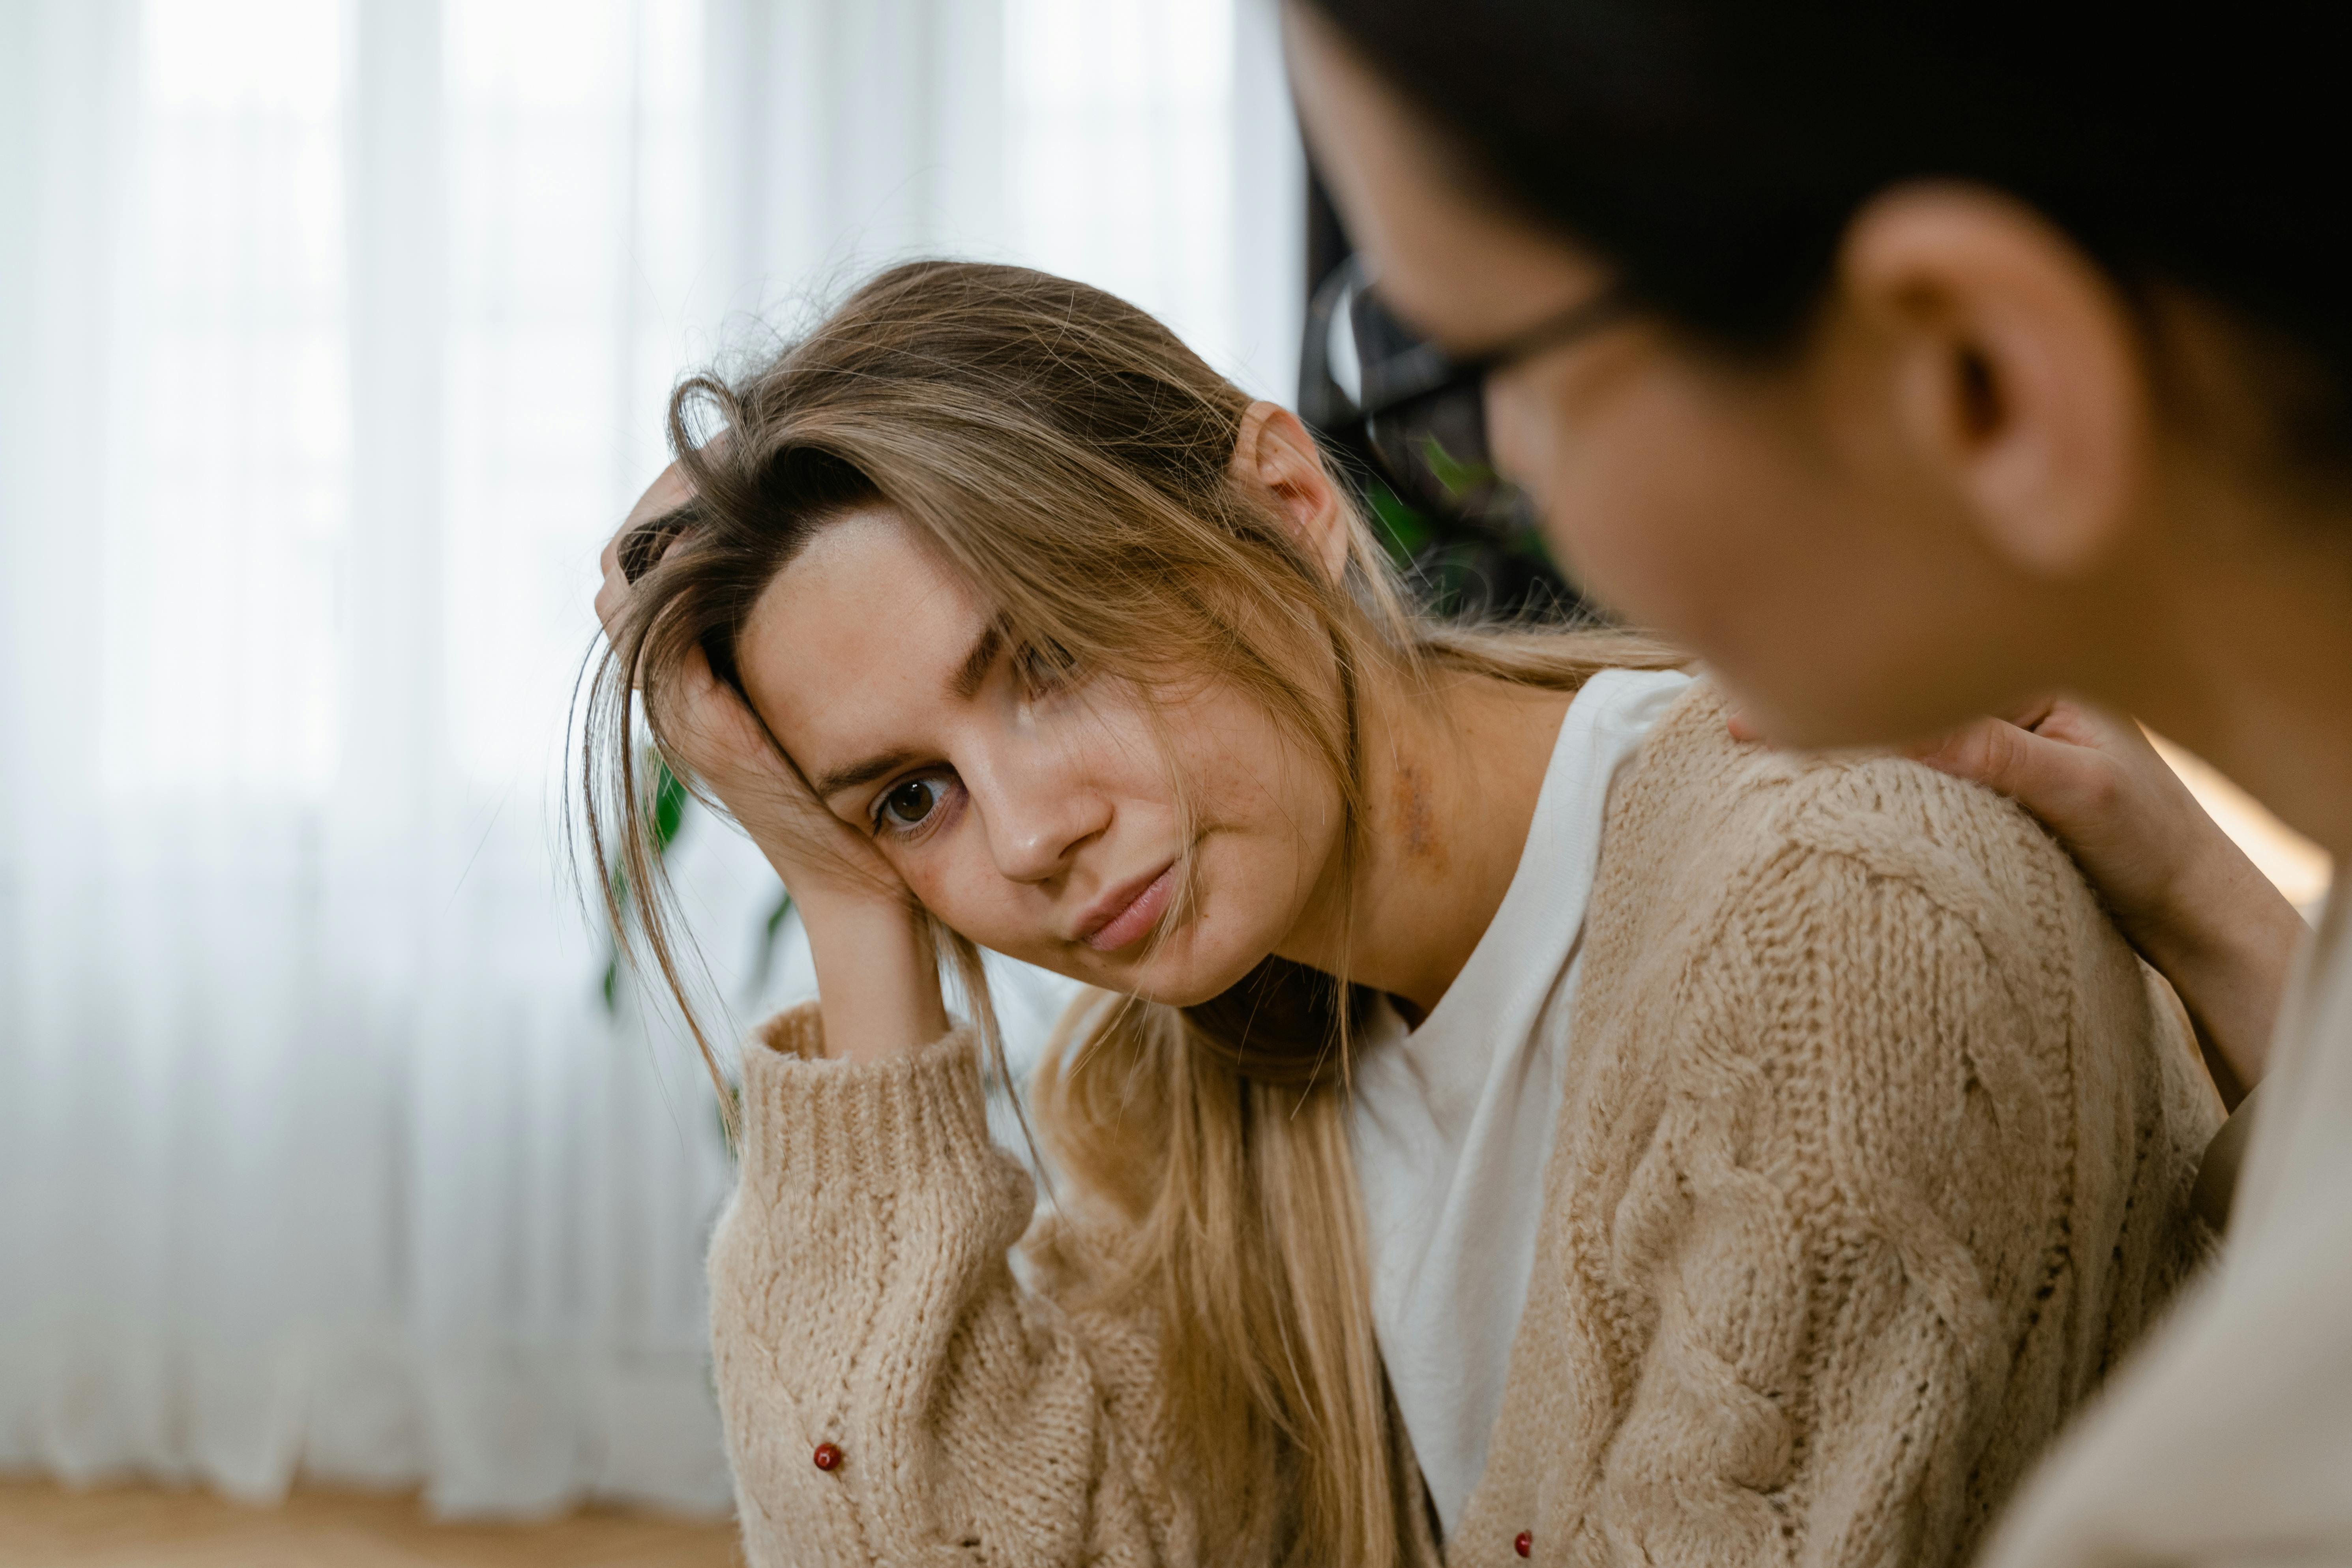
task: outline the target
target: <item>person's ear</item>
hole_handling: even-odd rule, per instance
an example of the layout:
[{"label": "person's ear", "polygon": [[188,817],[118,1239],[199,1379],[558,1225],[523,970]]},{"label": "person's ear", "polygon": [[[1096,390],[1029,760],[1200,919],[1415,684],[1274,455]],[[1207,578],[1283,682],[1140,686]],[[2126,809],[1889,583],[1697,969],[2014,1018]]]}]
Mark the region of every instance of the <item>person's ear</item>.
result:
[{"label": "person's ear", "polygon": [[2107,560],[2126,532],[2152,447],[2151,413],[2139,343],[2125,305],[2097,266],[2062,232],[2025,206],[1990,192],[1956,185],[1909,185],[1870,202],[1851,223],[1840,253],[1839,283],[1847,301],[1885,335],[1896,417],[1914,451],[1942,470],[1992,549],[2019,570],[2042,578],[2073,577]]},{"label": "person's ear", "polygon": [[1337,583],[1347,563],[1350,537],[1347,510],[1324,465],[1314,439],[1295,414],[1275,404],[1258,400],[1244,415],[1232,462],[1234,481],[1270,498],[1285,518],[1294,542]]}]

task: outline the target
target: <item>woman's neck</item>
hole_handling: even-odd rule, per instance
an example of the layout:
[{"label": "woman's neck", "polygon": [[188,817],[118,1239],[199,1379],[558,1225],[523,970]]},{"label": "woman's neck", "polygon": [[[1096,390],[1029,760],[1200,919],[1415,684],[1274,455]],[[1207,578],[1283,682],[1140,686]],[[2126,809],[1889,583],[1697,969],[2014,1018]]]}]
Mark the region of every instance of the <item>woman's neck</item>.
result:
[{"label": "woman's neck", "polygon": [[2127,710],[2220,768],[2297,831],[2324,846],[2342,867],[2352,855],[2352,517],[2337,511],[2279,515],[2212,486],[2183,503],[2197,525],[2179,527],[2104,631],[2111,656],[2084,681],[2094,695]]},{"label": "woman's neck", "polygon": [[1517,870],[1559,729],[1573,693],[1520,686],[1487,677],[1439,676],[1433,692],[1416,692],[1390,678],[1366,683],[1360,720],[1366,847],[1350,889],[1340,889],[1335,868],[1278,955],[1391,994],[1419,1016],[1431,1012],[1455,979],[1494,918]]}]

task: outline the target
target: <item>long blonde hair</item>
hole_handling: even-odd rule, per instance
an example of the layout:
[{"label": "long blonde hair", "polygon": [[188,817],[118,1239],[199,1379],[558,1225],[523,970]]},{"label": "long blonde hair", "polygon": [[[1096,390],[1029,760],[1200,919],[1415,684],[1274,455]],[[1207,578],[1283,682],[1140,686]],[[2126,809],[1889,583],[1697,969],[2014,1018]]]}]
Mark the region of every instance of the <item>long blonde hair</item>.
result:
[{"label": "long blonde hair", "polygon": [[[1356,735],[1360,693],[1374,679],[1424,692],[1439,675],[1465,673],[1568,690],[1601,668],[1675,662],[1654,643],[1600,630],[1465,628],[1415,616],[1371,531],[1355,516],[1338,582],[1301,552],[1279,515],[1229,478],[1248,399],[1146,313],[1084,284],[1011,267],[920,261],[879,274],[802,339],[746,374],[691,376],[672,397],[668,435],[693,498],[626,550],[643,571],[593,687],[580,777],[600,886],[618,869],[637,891],[639,939],[683,1005],[686,999],[630,738],[640,712],[660,744],[676,668],[697,646],[736,685],[735,639],[761,590],[820,527],[850,509],[882,500],[927,534],[1022,637],[1147,691],[1180,670],[1232,683],[1263,706],[1339,785],[1343,879],[1361,860],[1367,831]],[[1159,1331],[1163,1384],[1214,1560],[1392,1564],[1411,1533],[1370,1310],[1366,1247],[1343,1116],[1348,1037],[1369,997],[1346,981],[1270,958],[1223,997],[1187,1008],[1102,995],[1078,1005],[1038,1072],[1032,1105],[1041,1142],[1089,1221],[1086,1304],[1150,1316]],[[933,922],[997,1065],[1003,1064],[972,944]],[[1299,673],[1301,643],[1328,647],[1314,677]]]}]

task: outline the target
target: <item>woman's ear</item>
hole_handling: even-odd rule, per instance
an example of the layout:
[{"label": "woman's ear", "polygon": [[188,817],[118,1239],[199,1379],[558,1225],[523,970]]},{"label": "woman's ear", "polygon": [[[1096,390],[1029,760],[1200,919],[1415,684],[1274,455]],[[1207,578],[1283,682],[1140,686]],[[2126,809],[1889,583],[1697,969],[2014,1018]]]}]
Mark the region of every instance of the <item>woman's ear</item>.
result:
[{"label": "woman's ear", "polygon": [[2107,560],[2127,532],[2153,447],[2149,400],[2137,337],[2123,302],[2096,266],[2065,236],[2030,209],[1993,193],[1957,185],[1916,185],[1892,190],[1865,206],[1850,226],[1842,248],[1839,283],[1848,303],[1879,331],[1893,374],[1894,415],[1912,449],[1939,471],[1995,552],[2021,572],[2048,580],[2074,576]]},{"label": "woman's ear", "polygon": [[1231,467],[1235,482],[1269,497],[1286,520],[1294,542],[1336,583],[1345,569],[1350,546],[1348,510],[1324,466],[1314,439],[1295,414],[1271,402],[1253,402],[1243,418]]}]

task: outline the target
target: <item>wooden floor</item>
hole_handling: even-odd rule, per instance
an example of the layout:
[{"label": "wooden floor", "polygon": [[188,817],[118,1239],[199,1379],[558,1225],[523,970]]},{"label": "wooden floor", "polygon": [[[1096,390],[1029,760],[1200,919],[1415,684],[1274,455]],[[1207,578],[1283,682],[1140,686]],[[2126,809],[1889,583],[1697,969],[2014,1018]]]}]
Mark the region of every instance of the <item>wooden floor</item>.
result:
[{"label": "wooden floor", "polygon": [[740,1568],[733,1525],[694,1524],[629,1513],[593,1511],[540,1525],[461,1525],[432,1522],[411,1498],[301,1490],[281,1508],[248,1508],[200,1492],[134,1488],[76,1491],[44,1483],[0,1481],[0,1568]]}]

